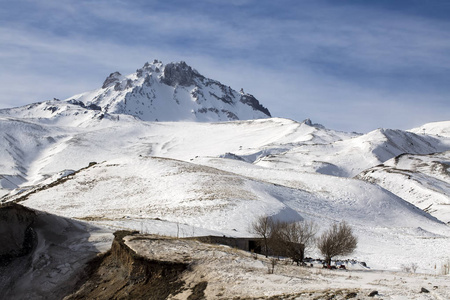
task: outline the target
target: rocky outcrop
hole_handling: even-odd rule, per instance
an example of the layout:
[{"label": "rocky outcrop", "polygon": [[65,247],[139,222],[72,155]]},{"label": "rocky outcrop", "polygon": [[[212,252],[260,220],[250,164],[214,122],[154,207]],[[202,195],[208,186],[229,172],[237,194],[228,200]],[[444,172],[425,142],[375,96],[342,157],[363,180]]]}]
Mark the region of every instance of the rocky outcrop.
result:
[{"label": "rocky outcrop", "polygon": [[103,89],[105,89],[116,84],[117,83],[121,82],[120,81],[121,75],[122,77],[121,73],[116,71],[116,72],[111,73],[105,80],[102,86]]},{"label": "rocky outcrop", "polygon": [[5,267],[7,266],[16,258],[24,256],[30,253],[37,242],[35,232],[32,226],[36,215],[35,212],[22,206],[15,204],[0,209],[0,235],[1,239],[0,248],[0,266]]},{"label": "rocky outcrop", "polygon": [[166,84],[174,87],[178,85],[187,87],[195,84],[194,80],[196,77],[203,78],[198,72],[194,70],[183,61],[177,63],[170,63],[165,66],[163,72],[163,76],[161,81]]},{"label": "rocky outcrop", "polygon": [[252,95],[248,94],[243,94],[242,96],[241,94],[240,102],[241,102],[250,106],[255,110],[258,110],[270,117],[271,115],[268,109],[261,105],[257,99]]},{"label": "rocky outcrop", "polygon": [[170,295],[178,294],[184,283],[181,279],[181,274],[187,267],[186,263],[152,260],[143,257],[137,254],[124,243],[123,237],[134,233],[126,231],[120,231],[115,233],[115,238],[110,251],[94,260],[90,264],[87,271],[87,276],[79,283],[78,290],[74,293],[66,297],[65,300],[82,299],[165,299]]},{"label": "rocky outcrop", "polygon": [[[41,212],[34,211],[17,204],[11,204],[0,207],[0,299],[61,299],[75,288],[75,283],[83,276],[86,263],[93,259],[99,251],[96,245],[91,241],[96,239],[95,227],[76,221]],[[101,232],[102,239],[108,238],[109,232]]]}]

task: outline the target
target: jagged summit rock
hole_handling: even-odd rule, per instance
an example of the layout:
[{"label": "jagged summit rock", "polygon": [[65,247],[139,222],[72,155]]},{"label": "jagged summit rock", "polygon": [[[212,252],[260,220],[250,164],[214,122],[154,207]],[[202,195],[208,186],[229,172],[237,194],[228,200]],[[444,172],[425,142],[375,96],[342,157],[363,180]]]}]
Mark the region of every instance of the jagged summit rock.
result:
[{"label": "jagged summit rock", "polygon": [[308,126],[324,129],[327,129],[321,124],[311,122],[313,121],[309,118],[308,118],[304,120],[303,119],[302,123]]},{"label": "jagged summit rock", "polygon": [[103,89],[105,89],[119,82],[122,76],[121,73],[120,73],[116,71],[116,72],[111,73],[105,80],[102,86]]},{"label": "jagged summit rock", "polygon": [[308,118],[304,120],[303,123],[305,123],[307,125],[312,126],[313,124],[311,120],[311,119]]},{"label": "jagged summit rock", "polygon": [[178,85],[187,87],[196,84],[194,80],[197,76],[200,80],[201,79],[205,78],[185,63],[186,62],[182,61],[178,63],[170,63],[165,66],[161,79],[162,82],[173,87],[175,87]]},{"label": "jagged summit rock", "polygon": [[65,100],[74,103],[83,103],[83,107],[91,107],[100,108],[103,113],[114,114],[125,114],[134,116],[146,121],[191,121],[210,122],[266,118],[271,117],[269,110],[262,105],[253,95],[237,91],[219,82],[205,77],[185,62],[172,62],[165,65],[160,60],[155,60],[151,63],[146,62],[142,68],[137,69],[135,73],[125,76],[118,72],[111,73],[105,80],[100,89],[71,97]]}]

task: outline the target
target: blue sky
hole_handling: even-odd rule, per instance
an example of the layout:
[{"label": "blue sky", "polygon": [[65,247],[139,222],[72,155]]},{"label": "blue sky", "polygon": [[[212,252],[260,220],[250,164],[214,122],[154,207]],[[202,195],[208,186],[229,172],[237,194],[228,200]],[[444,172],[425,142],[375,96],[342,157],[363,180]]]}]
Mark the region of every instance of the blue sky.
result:
[{"label": "blue sky", "polygon": [[268,1],[262,0],[135,1],[105,0],[92,1],[0,0],[0,108],[17,106],[54,98],[64,99],[78,93],[99,88],[107,75],[116,70],[127,75],[154,58],[167,62],[184,60],[204,75],[217,80],[238,90],[242,88],[252,94],[276,116],[300,121],[308,118],[329,128],[348,131],[366,132],[380,127],[407,129],[434,121],[450,120],[450,1],[442,0],[419,1],[415,0],[375,1],[353,0]]}]

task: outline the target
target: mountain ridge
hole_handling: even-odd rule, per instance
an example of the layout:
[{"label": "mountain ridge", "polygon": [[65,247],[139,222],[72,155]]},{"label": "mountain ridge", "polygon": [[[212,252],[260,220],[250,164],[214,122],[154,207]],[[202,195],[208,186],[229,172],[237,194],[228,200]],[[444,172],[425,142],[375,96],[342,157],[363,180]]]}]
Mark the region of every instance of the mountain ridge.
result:
[{"label": "mountain ridge", "polygon": [[209,122],[254,119],[271,117],[269,110],[262,105],[253,95],[237,91],[217,81],[207,78],[188,65],[184,61],[165,64],[155,59],[152,63],[145,63],[142,68],[137,69],[135,73],[125,76],[118,72],[111,73],[105,80],[101,88],[93,91],[72,96],[65,100],[74,103],[83,103],[86,107],[97,108],[106,113],[113,114],[128,114],[145,121],[192,121]]},{"label": "mountain ridge", "polygon": [[[324,231],[327,226],[346,220],[354,229],[361,243],[355,257],[380,269],[393,268],[406,259],[411,262],[428,253],[436,262],[447,258],[450,239],[450,227],[441,221],[446,212],[441,202],[432,205],[440,214],[429,215],[422,206],[416,206],[414,200],[432,195],[429,189],[420,194],[419,185],[411,199],[386,184],[407,184],[404,174],[399,182],[382,168],[379,173],[383,182],[374,182],[367,172],[364,178],[356,175],[384,163],[395,172],[408,166],[419,175],[424,187],[440,187],[443,191],[450,189],[435,179],[448,181],[449,154],[432,154],[450,150],[449,122],[426,125],[409,131],[378,129],[366,134],[348,133],[328,129],[307,119],[302,122],[279,118],[270,118],[259,110],[249,94],[238,92],[215,81],[206,78],[184,63],[163,64],[157,61],[128,76],[115,72],[110,74],[99,89],[62,100],[55,99],[0,111],[0,206],[17,201],[29,207],[91,222],[102,226],[180,235],[208,234],[236,236],[249,236],[252,222],[261,214],[291,222],[305,220],[320,223]],[[159,112],[160,121],[155,123],[151,110],[133,115],[143,106]],[[419,262],[420,270],[432,270],[427,261]],[[229,121],[233,113],[250,119]],[[412,240],[418,246],[407,250]],[[255,112],[264,118],[255,119]],[[221,112],[230,107],[229,114]]]}]

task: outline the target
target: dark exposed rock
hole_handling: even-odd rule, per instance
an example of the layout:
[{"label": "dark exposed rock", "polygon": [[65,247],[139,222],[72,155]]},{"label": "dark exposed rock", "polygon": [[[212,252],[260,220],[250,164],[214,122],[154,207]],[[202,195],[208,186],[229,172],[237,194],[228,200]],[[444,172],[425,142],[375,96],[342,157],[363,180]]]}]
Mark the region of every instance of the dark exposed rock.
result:
[{"label": "dark exposed rock", "polygon": [[71,104],[76,105],[83,107],[85,107],[84,103],[82,101],[73,99],[69,99],[71,100],[66,101]]},{"label": "dark exposed rock", "polygon": [[116,72],[111,73],[105,80],[102,86],[103,90],[104,89],[113,85],[117,83],[120,79],[121,73],[120,73],[116,71]]},{"label": "dark exposed rock", "polygon": [[49,106],[44,109],[47,110],[48,110],[52,112],[53,113],[58,110],[58,107],[54,106]]},{"label": "dark exposed rock", "polygon": [[116,82],[114,86],[114,90],[117,91],[122,91],[126,89],[131,88],[133,85],[133,83],[131,79],[127,79],[126,82]]},{"label": "dark exposed rock", "polygon": [[222,112],[226,114],[228,118],[228,119],[233,120],[239,120],[239,119],[235,113],[234,115],[234,113],[227,110],[222,110]]},{"label": "dark exposed rock", "polygon": [[[184,283],[181,279],[181,273],[187,268],[187,264],[171,262],[153,261],[138,255],[124,243],[123,237],[135,233],[126,231],[119,231],[114,234],[115,238],[113,242],[111,250],[104,255],[95,259],[90,263],[90,267],[86,270],[87,274],[83,281],[78,283],[78,287],[76,292],[65,298],[66,300],[75,299],[165,299],[171,294],[176,294],[180,289]],[[207,284],[199,285],[194,288],[195,295],[201,296]],[[194,299],[201,299],[196,296]]]},{"label": "dark exposed rock", "polygon": [[171,63],[167,64],[164,68],[163,75],[161,81],[166,84],[172,86],[180,85],[181,86],[189,86],[195,83],[194,79],[197,77],[203,78],[198,72],[194,70],[183,61],[176,63]]},{"label": "dark exposed rock", "polygon": [[422,287],[421,289],[421,293],[429,293],[429,290],[425,288]]},{"label": "dark exposed rock", "polygon": [[87,109],[96,110],[101,110],[101,107],[97,105],[93,104],[89,104],[91,105],[85,106]]},{"label": "dark exposed rock", "polygon": [[373,296],[378,295],[378,291],[372,291],[371,294],[370,292],[368,296],[371,297],[375,297]]},{"label": "dark exposed rock", "polygon": [[193,289],[192,294],[186,299],[189,300],[200,300],[205,299],[205,295],[204,292],[207,286],[207,282],[205,281],[201,281],[203,282],[199,282]]},{"label": "dark exposed rock", "polygon": [[261,111],[268,116],[271,117],[271,115],[268,109],[261,105],[257,99],[252,95],[248,94],[243,94],[245,95],[241,95],[240,99],[240,103],[241,102],[250,106],[255,110],[257,110]]},{"label": "dark exposed rock", "polygon": [[216,99],[228,104],[232,104],[234,103],[232,98],[231,98],[230,94],[226,93],[225,93],[220,97],[215,94],[210,92],[209,95],[215,98],[216,98]]},{"label": "dark exposed rock", "polygon": [[36,239],[35,233],[32,227],[31,227],[34,221],[35,213],[31,210],[16,204],[13,204],[0,209],[0,234],[1,238],[0,249],[0,266],[8,265],[14,258],[26,255],[31,251],[35,243]]},{"label": "dark exposed rock", "polygon": [[67,102],[74,105],[77,105],[84,108],[92,110],[101,110],[101,107],[95,104],[85,105],[82,101],[73,99],[71,99],[67,101]]},{"label": "dark exposed rock", "polygon": [[219,112],[219,110],[215,108],[202,108],[196,111],[199,113],[203,113],[212,112],[218,114]]}]

